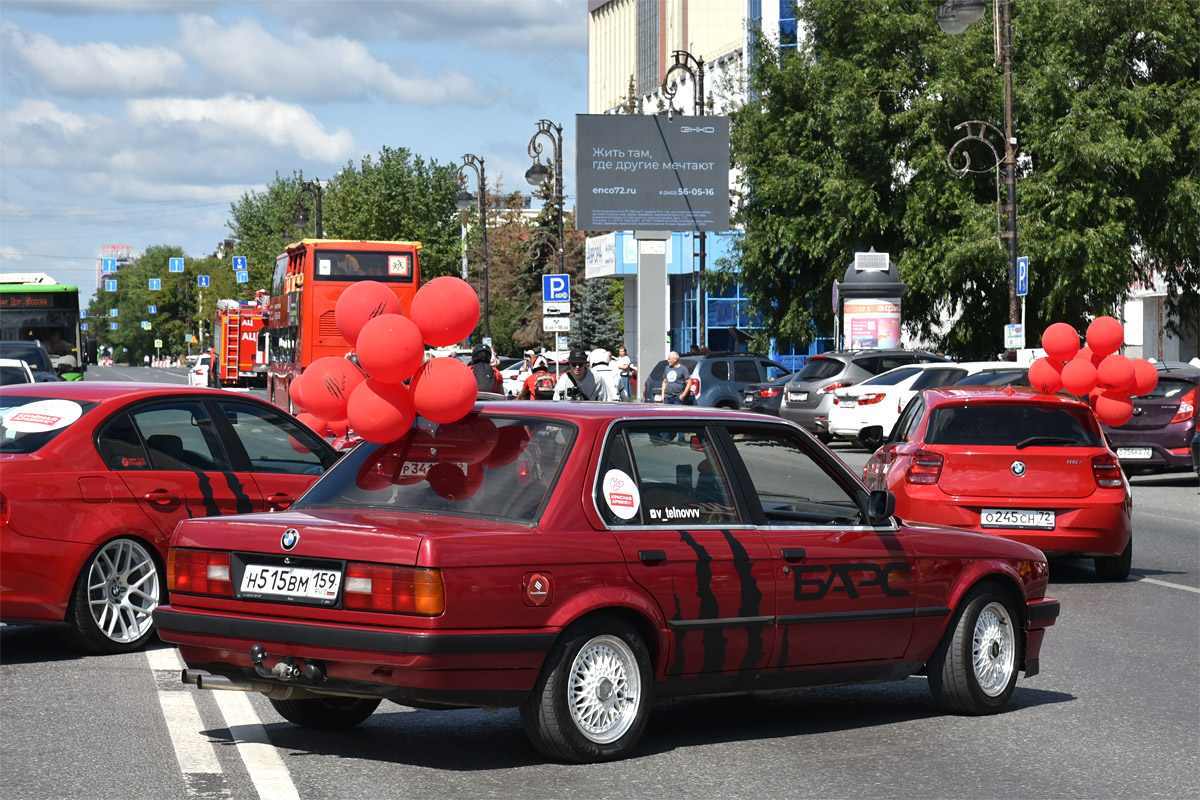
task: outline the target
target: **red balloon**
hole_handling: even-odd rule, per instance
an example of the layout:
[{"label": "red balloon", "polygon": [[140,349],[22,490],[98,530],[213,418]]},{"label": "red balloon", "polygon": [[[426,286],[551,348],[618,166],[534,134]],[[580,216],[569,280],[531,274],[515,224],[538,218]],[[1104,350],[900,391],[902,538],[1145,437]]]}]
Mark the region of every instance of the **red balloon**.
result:
[{"label": "red balloon", "polygon": [[1055,393],[1063,387],[1061,372],[1064,367],[1047,356],[1036,360],[1031,365],[1028,372],[1028,378],[1031,385],[1039,391],[1049,394]]},{"label": "red balloon", "polygon": [[470,464],[478,464],[489,456],[498,439],[499,433],[494,423],[489,419],[476,416],[440,426],[434,439],[439,446],[439,453],[448,460]]},{"label": "red balloon", "polygon": [[327,425],[325,420],[309,412],[301,412],[295,416],[304,425],[320,435],[324,435]]},{"label": "red balloon", "polygon": [[410,319],[397,314],[384,314],[369,320],[361,329],[356,346],[359,364],[373,378],[390,383],[401,383],[412,375],[421,364],[424,357],[424,347],[420,331]]},{"label": "red balloon", "polygon": [[527,445],[531,437],[528,429],[522,425],[511,424],[499,429],[497,441],[491,452],[483,462],[483,466],[494,468],[506,466],[517,458]]},{"label": "red balloon", "polygon": [[479,299],[474,289],[459,277],[443,276],[431,280],[419,289],[412,301],[410,316],[420,330],[426,344],[436,347],[453,345],[470,335],[478,323],[480,315]]},{"label": "red balloon", "polygon": [[1157,386],[1158,378],[1158,371],[1154,364],[1145,359],[1133,359],[1132,363],[1134,374],[1132,386],[1128,390],[1128,394],[1139,396],[1148,394]]},{"label": "red balloon", "polygon": [[1108,390],[1119,392],[1126,392],[1132,384],[1134,379],[1134,370],[1132,362],[1126,357],[1115,353],[1106,356],[1097,368],[1097,381],[1098,385]]},{"label": "red balloon", "polygon": [[1134,409],[1132,400],[1124,392],[1106,391],[1094,400],[1094,410],[1100,421],[1112,427],[1122,426],[1132,418]]},{"label": "red balloon", "polygon": [[417,372],[415,387],[411,390],[414,406],[418,414],[432,422],[447,423],[459,420],[471,410],[477,398],[477,384],[469,366],[453,357],[437,357],[426,362]]},{"label": "red balloon", "polygon": [[1095,369],[1090,360],[1076,358],[1065,365],[1061,373],[1062,386],[1069,392],[1078,396],[1085,396],[1095,387],[1097,378]]},{"label": "red balloon", "polygon": [[301,410],[306,407],[302,397],[303,373],[293,377],[288,386],[288,393],[294,409]]},{"label": "red balloon", "polygon": [[351,346],[355,345],[361,330],[368,321],[383,314],[401,314],[401,304],[399,299],[385,283],[367,280],[355,283],[344,290],[338,299],[335,308],[335,321],[340,332]]},{"label": "red balloon", "polygon": [[1103,316],[1097,318],[1089,325],[1086,338],[1089,346],[1093,353],[1105,356],[1115,352],[1120,348],[1124,340],[1124,334],[1122,324],[1114,318],[1109,316]]},{"label": "red balloon", "polygon": [[1059,322],[1051,325],[1044,331],[1041,342],[1048,358],[1063,361],[1069,360],[1075,357],[1080,347],[1080,338],[1073,326],[1064,322]]},{"label": "red balloon", "polygon": [[342,419],[343,420],[327,421],[327,425],[330,436],[337,437],[345,436],[348,431],[348,420]]},{"label": "red balloon", "polygon": [[345,358],[336,356],[327,356],[314,361],[304,373],[303,397],[307,410],[324,420],[340,420],[347,418],[346,405],[349,397],[355,388],[365,380],[365,376],[359,368]]},{"label": "red balloon", "polygon": [[390,451],[385,448],[381,448],[374,458],[366,460],[356,476],[356,485],[363,490],[372,491],[384,489],[392,485],[393,479],[402,461],[394,450]]},{"label": "red balloon", "polygon": [[401,437],[410,429],[415,416],[411,395],[407,387],[402,384],[387,383],[374,378],[368,378],[355,388],[347,404],[347,417],[350,425],[364,440],[375,443],[389,443]]},{"label": "red balloon", "polygon": [[440,462],[432,467],[426,477],[433,491],[440,496],[452,502],[460,502],[472,496],[482,483],[482,468],[477,465],[467,466],[465,474],[459,464],[450,462]]}]

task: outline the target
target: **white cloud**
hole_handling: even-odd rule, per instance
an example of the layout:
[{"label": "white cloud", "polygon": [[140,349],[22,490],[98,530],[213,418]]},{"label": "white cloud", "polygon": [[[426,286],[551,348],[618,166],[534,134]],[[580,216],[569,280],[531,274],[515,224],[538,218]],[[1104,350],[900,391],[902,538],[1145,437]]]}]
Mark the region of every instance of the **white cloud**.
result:
[{"label": "white cloud", "polygon": [[183,57],[169,48],[122,47],[110,42],[96,42],[80,45],[63,45],[45,34],[25,32],[10,24],[4,24],[0,39],[9,59],[16,59],[36,81],[54,93],[72,97],[137,96],[155,93],[177,85],[186,75],[188,67]]},{"label": "white cloud", "polygon": [[206,71],[208,79],[226,89],[245,91],[260,95],[286,96],[314,100],[351,100],[374,94],[393,101],[422,106],[437,106],[449,104],[480,105],[484,100],[473,79],[451,70],[436,78],[422,74],[400,75],[369,52],[363,44],[340,37],[315,37],[300,33],[290,42],[283,41],[266,31],[256,21],[246,20],[225,28],[210,17],[189,15],[181,19],[178,49]]}]

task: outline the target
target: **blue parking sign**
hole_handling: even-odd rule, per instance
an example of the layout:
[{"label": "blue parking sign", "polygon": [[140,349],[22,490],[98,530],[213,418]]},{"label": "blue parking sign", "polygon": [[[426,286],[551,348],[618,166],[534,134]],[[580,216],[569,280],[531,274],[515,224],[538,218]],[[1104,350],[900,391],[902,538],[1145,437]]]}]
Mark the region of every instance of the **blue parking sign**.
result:
[{"label": "blue parking sign", "polygon": [[1021,256],[1017,258],[1016,291],[1016,296],[1026,296],[1028,292],[1029,268],[1029,258]]},{"label": "blue parking sign", "polygon": [[233,270],[247,270],[247,258],[244,256],[232,256]]},{"label": "blue parking sign", "polygon": [[202,288],[208,287],[210,284],[208,275],[199,275],[198,278],[198,286]]},{"label": "blue parking sign", "polygon": [[570,302],[570,276],[566,274],[548,274],[543,276],[543,302]]},{"label": "blue parking sign", "polygon": [[184,272],[184,259],[179,257],[174,257],[169,259],[169,271],[173,273],[180,273]]}]

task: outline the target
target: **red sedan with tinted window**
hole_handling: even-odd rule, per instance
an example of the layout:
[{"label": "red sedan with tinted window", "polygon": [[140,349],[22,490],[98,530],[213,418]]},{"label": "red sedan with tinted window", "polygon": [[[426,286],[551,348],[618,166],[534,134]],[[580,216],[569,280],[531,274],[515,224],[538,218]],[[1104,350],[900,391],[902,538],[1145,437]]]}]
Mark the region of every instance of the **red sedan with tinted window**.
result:
[{"label": "red sedan with tinted window", "polygon": [[1099,422],[1087,404],[1065,396],[1041,394],[1030,388],[972,386],[924,390],[909,403],[889,438],[864,467],[864,480],[870,488],[890,490],[896,497],[896,514],[907,521],[954,526],[1028,543],[1053,556],[1085,556],[1094,558],[1098,578],[1123,581],[1129,575],[1132,553],[1131,525],[1132,495],[1115,455],[1107,445]]},{"label": "red sedan with tinted window", "polygon": [[644,732],[654,698],[894,680],[924,673],[938,703],[957,714],[988,714],[1006,706],[1020,673],[1037,674],[1043,633],[1057,619],[1058,602],[1045,596],[1049,571],[1040,550],[994,537],[906,525],[895,520],[887,492],[869,493],[845,465],[798,426],[762,415],[647,405],[510,401],[478,403],[466,419],[441,425],[421,419],[395,443],[358,445],[287,512],[183,522],[173,536],[168,569],[170,601],[154,613],[162,638],[177,644],[188,668],[182,679],[201,688],[262,692],[284,718],[305,727],[342,729],[364,721],[384,699],[421,708],[517,707],[530,740],[548,757],[586,763],[629,755]]},{"label": "red sedan with tinted window", "polygon": [[326,442],[294,418],[255,398],[197,387],[84,381],[5,386],[0,398],[0,538],[4,566],[0,581],[0,618],[7,622],[64,625],[82,647],[95,652],[126,652],[142,646],[153,633],[152,613],[166,593],[165,567],[168,540],[178,521],[191,518],[287,508],[338,456]]}]

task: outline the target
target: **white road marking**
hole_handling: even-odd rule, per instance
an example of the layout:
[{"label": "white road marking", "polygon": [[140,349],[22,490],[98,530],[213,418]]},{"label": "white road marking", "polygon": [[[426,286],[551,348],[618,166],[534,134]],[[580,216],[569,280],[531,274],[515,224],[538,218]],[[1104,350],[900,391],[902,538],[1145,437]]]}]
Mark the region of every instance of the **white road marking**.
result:
[{"label": "white road marking", "polygon": [[1138,579],[1141,580],[1139,581],[1153,584],[1200,594],[1200,589],[1193,587],[1172,583],[1150,578],[1143,578]]},{"label": "white road marking", "polygon": [[[229,796],[223,786],[220,777],[223,771],[218,760],[211,739],[202,733],[204,727],[192,692],[180,682],[178,690],[158,690],[157,694],[174,751],[189,795],[195,797]],[[182,667],[175,649],[156,649],[145,651],[151,670],[168,673],[177,678]]]},{"label": "white road marking", "polygon": [[239,692],[215,691],[214,695],[249,774],[261,800],[299,800],[299,796],[288,771],[275,747],[271,743],[247,696]]}]

